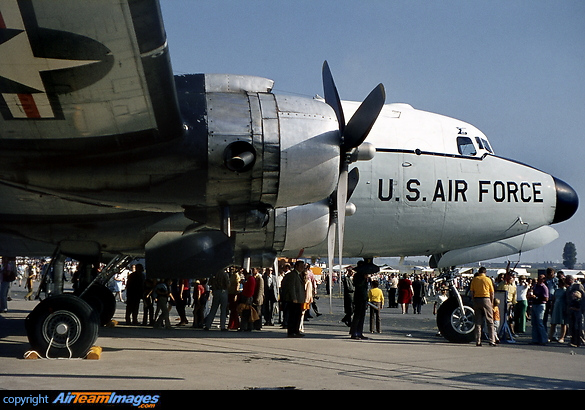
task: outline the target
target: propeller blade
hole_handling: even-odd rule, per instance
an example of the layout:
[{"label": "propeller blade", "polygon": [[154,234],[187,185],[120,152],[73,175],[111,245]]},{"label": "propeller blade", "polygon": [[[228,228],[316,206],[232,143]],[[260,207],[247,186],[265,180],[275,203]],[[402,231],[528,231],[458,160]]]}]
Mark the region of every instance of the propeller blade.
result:
[{"label": "propeller blade", "polygon": [[328,244],[328,255],[329,277],[329,285],[330,289],[329,290],[331,295],[331,290],[333,275],[333,265],[335,241],[335,234],[336,226],[335,222],[332,222],[329,227],[327,238]]},{"label": "propeller blade", "polygon": [[349,201],[359,181],[359,170],[358,168],[354,168],[349,172],[348,177],[348,181],[347,200]]},{"label": "propeller blade", "polygon": [[348,182],[348,176],[347,165],[345,164],[340,174],[339,178],[337,194],[337,217],[338,239],[339,265],[342,266],[343,244],[344,239],[345,213],[345,207],[347,202]]},{"label": "propeller blade", "polygon": [[342,107],[340,98],[333,78],[327,61],[325,61],[323,65],[322,73],[325,98],[326,103],[332,107],[335,112],[339,125],[340,131],[343,133],[345,126],[345,120]]},{"label": "propeller blade", "polygon": [[[346,198],[348,202],[359,182],[359,168],[354,168],[348,173],[347,196]],[[339,182],[338,186],[332,194],[330,195],[329,200],[332,208],[338,210],[337,205],[338,207],[338,192]],[[346,164],[343,164],[342,167],[346,167]]]},{"label": "propeller blade", "polygon": [[342,148],[346,152],[362,144],[365,140],[381,111],[384,105],[386,98],[385,90],[383,85],[379,84],[368,96],[362,103],[347,124],[343,133],[343,144]]}]

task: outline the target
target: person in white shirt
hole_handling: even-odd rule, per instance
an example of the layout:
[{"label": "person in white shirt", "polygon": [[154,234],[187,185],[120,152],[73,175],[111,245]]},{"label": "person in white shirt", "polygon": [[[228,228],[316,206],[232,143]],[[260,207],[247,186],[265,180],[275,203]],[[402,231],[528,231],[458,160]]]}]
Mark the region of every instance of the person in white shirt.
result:
[{"label": "person in white shirt", "polygon": [[526,324],[528,305],[527,293],[529,288],[529,284],[524,276],[520,276],[519,281],[516,287],[517,291],[516,298],[517,302],[515,306],[514,316],[515,326],[515,333],[526,333]]}]

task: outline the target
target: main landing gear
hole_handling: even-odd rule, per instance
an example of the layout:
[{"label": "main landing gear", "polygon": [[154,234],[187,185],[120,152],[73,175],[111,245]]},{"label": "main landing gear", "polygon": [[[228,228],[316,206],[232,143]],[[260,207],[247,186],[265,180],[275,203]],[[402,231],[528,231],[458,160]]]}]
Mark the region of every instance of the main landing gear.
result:
[{"label": "main landing gear", "polygon": [[62,294],[49,297],[40,302],[24,321],[29,341],[32,349],[42,356],[49,358],[77,358],[85,356],[89,350],[95,343],[98,337],[99,315],[89,304],[82,299],[71,294]]},{"label": "main landing gear", "polygon": [[79,287],[75,293],[63,293],[64,263],[66,258],[58,249],[45,269],[36,299],[40,299],[43,292],[45,296],[27,317],[25,321],[25,326],[29,342],[33,350],[43,357],[50,358],[84,358],[97,340],[99,327],[109,324],[114,314],[116,306],[114,295],[106,286],[107,282],[130,262],[131,258],[126,256],[115,257],[103,270],[97,272],[97,261],[80,260],[78,273],[79,277]]}]

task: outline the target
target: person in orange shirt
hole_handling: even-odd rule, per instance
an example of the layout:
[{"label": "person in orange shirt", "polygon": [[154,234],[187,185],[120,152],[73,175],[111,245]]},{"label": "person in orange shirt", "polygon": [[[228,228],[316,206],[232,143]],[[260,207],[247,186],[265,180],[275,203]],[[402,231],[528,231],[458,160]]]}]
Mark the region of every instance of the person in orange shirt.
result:
[{"label": "person in orange shirt", "polygon": [[471,282],[470,289],[471,295],[473,299],[473,305],[475,316],[475,338],[477,346],[481,346],[482,331],[485,323],[490,346],[497,346],[495,337],[495,333],[493,313],[494,287],[492,280],[486,276],[486,267],[480,267],[478,272]]}]

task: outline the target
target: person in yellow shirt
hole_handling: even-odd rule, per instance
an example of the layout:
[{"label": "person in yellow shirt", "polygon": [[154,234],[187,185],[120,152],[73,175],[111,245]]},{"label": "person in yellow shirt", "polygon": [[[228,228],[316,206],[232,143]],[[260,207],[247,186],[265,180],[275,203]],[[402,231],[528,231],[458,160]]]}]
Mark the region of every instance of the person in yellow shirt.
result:
[{"label": "person in yellow shirt", "polygon": [[472,280],[469,291],[470,290],[473,301],[475,329],[475,338],[477,346],[481,346],[482,331],[485,323],[490,346],[497,346],[495,337],[495,333],[493,313],[494,287],[492,280],[486,276],[486,267],[480,267],[477,274]]},{"label": "person in yellow shirt", "polygon": [[379,283],[376,279],[371,282],[371,287],[368,292],[368,301],[370,305],[370,332],[374,334],[374,328],[377,333],[381,333],[381,321],[380,312],[383,307],[384,303],[384,296],[382,291],[379,287]]}]

